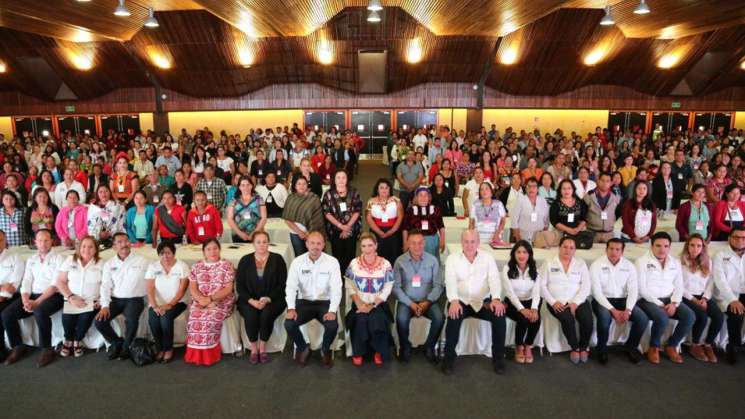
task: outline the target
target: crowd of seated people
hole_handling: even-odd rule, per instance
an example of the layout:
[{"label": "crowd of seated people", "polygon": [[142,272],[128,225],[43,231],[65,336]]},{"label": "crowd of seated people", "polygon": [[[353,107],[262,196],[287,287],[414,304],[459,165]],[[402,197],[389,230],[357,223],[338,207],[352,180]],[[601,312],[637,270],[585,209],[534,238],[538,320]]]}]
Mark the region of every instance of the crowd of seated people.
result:
[{"label": "crowd of seated people", "polygon": [[[252,130],[245,136],[201,130],[173,135],[110,133],[103,137],[65,134],[59,138],[24,136],[0,140],[2,207],[0,214],[0,270],[0,312],[9,347],[0,346],[0,353],[10,365],[26,354],[17,321],[32,315],[40,329],[40,367],[61,357],[82,357],[84,339],[92,324],[108,342],[110,359],[126,359],[142,313],[147,309],[149,330],[158,345],[157,361],[171,362],[175,319],[188,310],[185,362],[209,366],[219,360],[221,324],[236,307],[244,319],[253,364],[270,362],[265,348],[276,319],[283,314],[298,364],[306,365],[311,350],[299,328],[314,318],[323,324],[322,364],[333,366],[332,345],[340,323],[350,331],[354,365],[361,365],[368,355],[378,365],[391,358],[389,323],[396,321],[403,363],[411,359],[408,321],[425,315],[432,322],[425,346],[427,359],[452,374],[462,319],[473,316],[491,323],[493,369],[504,373],[506,317],[517,323],[514,361],[532,364],[532,348],[541,323],[541,303],[561,325],[574,363],[587,363],[591,350],[605,363],[610,322],[633,324],[625,349],[633,362],[640,362],[639,339],[652,321],[648,361],[659,364],[660,352],[680,364],[679,344],[692,333],[691,357],[717,363],[715,340],[726,318],[730,341],[726,348],[727,360],[735,362],[745,303],[745,202],[740,189],[745,187],[743,131],[610,131],[599,128],[587,135],[490,129],[472,133],[431,126],[411,132],[392,132],[385,150],[391,177],[379,179],[371,192],[354,187],[364,142],[353,132],[294,126]],[[295,256],[290,262],[269,250],[270,235],[264,230],[269,218],[282,218]],[[255,251],[232,263],[219,255],[226,225],[233,243],[252,243]],[[446,256],[445,219],[464,216],[459,252]],[[179,244],[201,245],[204,259],[190,267],[176,258]],[[65,337],[57,351],[51,347],[51,316],[61,310]],[[603,242],[606,255],[588,266],[574,252]],[[685,245],[681,255],[671,255],[672,236],[658,227],[665,219],[674,220],[674,236]],[[501,267],[479,244],[491,244],[510,253],[510,262]],[[650,250],[634,263],[622,256],[630,243]],[[159,260],[151,263],[132,249],[148,245],[154,248]],[[537,267],[533,251],[553,249],[554,258]],[[665,346],[661,339],[670,317],[679,322]],[[709,256],[710,241],[728,242],[728,249]],[[126,330],[119,336],[109,323],[123,314]],[[12,252],[14,247],[30,249],[25,261]],[[116,255],[104,262],[99,252],[112,247]],[[599,344],[592,350],[588,341],[596,328]],[[436,349],[445,335],[444,356]],[[395,311],[388,307],[389,300],[399,302]],[[363,206],[362,194],[372,192]]]}]

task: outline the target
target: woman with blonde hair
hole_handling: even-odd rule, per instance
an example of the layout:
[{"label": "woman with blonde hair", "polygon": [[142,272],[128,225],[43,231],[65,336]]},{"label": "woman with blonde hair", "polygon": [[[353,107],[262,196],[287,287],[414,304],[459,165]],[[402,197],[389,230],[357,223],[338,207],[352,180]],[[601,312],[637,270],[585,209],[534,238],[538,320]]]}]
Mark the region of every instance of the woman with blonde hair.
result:
[{"label": "woman with blonde hair", "polygon": [[[699,234],[694,232],[685,242],[681,256],[682,273],[684,285],[683,302],[695,313],[695,322],[692,329],[692,345],[690,351],[691,355],[699,361],[716,363],[717,359],[713,346],[712,346],[722,327],[724,320],[723,314],[716,303],[709,303],[712,297],[714,285],[714,281],[712,273],[712,263],[708,252],[706,240]],[[710,318],[711,322],[703,345],[699,342]]]}]

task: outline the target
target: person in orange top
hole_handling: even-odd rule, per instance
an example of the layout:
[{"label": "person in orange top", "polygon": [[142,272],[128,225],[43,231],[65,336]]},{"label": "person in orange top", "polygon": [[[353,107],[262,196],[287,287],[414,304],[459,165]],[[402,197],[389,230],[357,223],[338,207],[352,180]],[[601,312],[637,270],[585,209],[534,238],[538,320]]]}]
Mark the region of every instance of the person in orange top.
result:
[{"label": "person in orange top", "polygon": [[215,238],[219,239],[223,233],[223,226],[220,213],[213,205],[208,203],[206,194],[202,191],[197,191],[194,196],[194,207],[188,212],[186,223],[186,230],[190,242],[194,244],[200,244],[210,238]]},{"label": "person in orange top", "polygon": [[129,169],[127,157],[125,153],[119,153],[117,156],[115,170],[111,177],[110,184],[110,189],[112,190],[114,198],[124,205],[128,207],[134,197],[134,193],[139,189],[139,182],[136,174],[130,171]]},{"label": "person in orange top", "polygon": [[521,175],[523,183],[532,177],[536,179],[540,179],[544,172],[544,170],[538,167],[536,158],[531,157],[528,161],[526,168],[521,171]]},{"label": "person in orange top", "polygon": [[158,206],[154,212],[153,231],[152,235],[153,239],[153,247],[156,248],[158,236],[159,234],[162,242],[166,242],[174,244],[181,244],[185,230],[186,211],[184,207],[176,203],[175,195],[170,191],[165,191],[162,197],[162,205]]}]

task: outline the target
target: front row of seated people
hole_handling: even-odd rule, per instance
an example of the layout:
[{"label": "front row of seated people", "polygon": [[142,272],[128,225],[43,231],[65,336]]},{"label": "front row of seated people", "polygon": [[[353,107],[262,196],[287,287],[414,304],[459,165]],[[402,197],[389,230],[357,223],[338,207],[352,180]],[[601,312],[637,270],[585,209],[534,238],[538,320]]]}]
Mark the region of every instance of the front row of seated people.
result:
[{"label": "front row of seated people", "polygon": [[[92,324],[109,344],[109,359],[126,359],[147,302],[148,323],[158,349],[157,360],[166,364],[173,359],[174,321],[188,308],[185,362],[210,366],[221,359],[220,337],[223,323],[236,307],[245,323],[252,365],[269,362],[266,347],[277,318],[284,314],[284,325],[294,345],[294,360],[306,366],[312,351],[300,328],[314,319],[322,324],[321,362],[327,368],[333,367],[333,347],[339,328],[344,288],[349,299],[343,322],[350,334],[353,364],[359,366],[369,357],[378,366],[391,358],[391,324],[395,319],[400,345],[399,360],[407,363],[413,354],[409,334],[411,319],[424,317],[431,320],[423,351],[428,361],[438,364],[437,345],[446,319],[442,372],[453,373],[461,327],[466,318],[473,317],[489,322],[491,331],[491,356],[494,372],[504,373],[506,317],[515,321],[515,362],[523,364],[533,363],[532,349],[541,326],[541,301],[546,303],[546,312],[557,320],[570,350],[570,360],[576,364],[588,362],[593,325],[597,331],[597,345],[593,351],[599,362],[607,363],[610,325],[631,325],[624,349],[632,363],[638,363],[644,357],[639,351],[640,338],[652,322],[647,360],[659,364],[661,351],[674,363],[683,363],[678,347],[687,336],[692,335],[691,356],[700,361],[717,362],[715,341],[726,320],[729,337],[725,358],[735,364],[737,348],[741,346],[745,296],[745,227],[735,227],[728,237],[728,247],[710,258],[703,236],[690,234],[679,259],[670,254],[671,238],[663,232],[652,235],[650,251],[632,263],[624,257],[625,242],[616,238],[608,241],[605,254],[589,266],[575,255],[575,239],[563,237],[557,254],[538,268],[531,245],[522,239],[513,246],[508,263],[500,271],[492,255],[480,247],[480,232],[469,228],[461,236],[462,250],[447,257],[443,282],[436,258],[425,251],[424,233],[414,229],[407,234],[408,250],[392,265],[377,253],[377,239],[371,232],[360,237],[361,255],[351,261],[343,283],[338,260],[323,252],[326,244],[323,233],[311,230],[305,241],[308,251],[293,260],[288,269],[281,255],[269,251],[269,236],[262,230],[254,234],[255,252],[242,257],[237,268],[221,257],[220,243],[213,238],[202,243],[203,259],[190,268],[176,257],[176,246],[167,240],[157,246],[158,261],[149,261],[132,250],[126,232],[111,236],[115,255],[107,261],[101,260],[97,241],[88,235],[81,238],[74,255],[65,257],[53,250],[53,234],[45,228],[36,232],[36,252],[24,262],[7,248],[5,233],[0,230],[0,333],[7,334],[11,351],[1,348],[6,365],[19,361],[26,353],[18,320],[33,316],[39,329],[40,367],[51,363],[57,355],[52,346],[52,316],[61,310],[64,335],[59,356],[76,358],[84,355],[84,342]],[[126,324],[121,334],[116,333],[110,323],[122,313]],[[678,321],[664,347],[662,339],[671,318]],[[394,294],[395,305],[388,305],[389,295]],[[446,308],[439,303],[444,292]]]}]

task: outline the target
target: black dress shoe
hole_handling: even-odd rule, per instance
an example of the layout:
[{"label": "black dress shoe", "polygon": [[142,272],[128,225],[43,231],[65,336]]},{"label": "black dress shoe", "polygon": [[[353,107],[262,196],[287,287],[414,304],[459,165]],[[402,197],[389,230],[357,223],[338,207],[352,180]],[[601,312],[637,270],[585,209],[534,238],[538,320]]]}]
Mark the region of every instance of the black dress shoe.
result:
[{"label": "black dress shoe", "polygon": [[411,350],[409,349],[401,349],[399,355],[399,361],[403,363],[409,363],[411,358]]},{"label": "black dress shoe", "polygon": [[122,360],[127,360],[131,357],[128,349],[122,349],[119,354],[119,355],[118,359],[124,361]]},{"label": "black dress shoe", "polygon": [[43,350],[37,363],[37,368],[42,368],[48,365],[52,362],[53,362],[56,356],[56,351],[55,353],[54,349],[49,348]]},{"label": "black dress shoe", "polygon": [[641,353],[636,349],[632,349],[627,351],[627,355],[631,363],[636,365],[637,364],[641,361],[643,357]]},{"label": "black dress shoe", "polygon": [[436,352],[434,348],[427,348],[426,352],[425,353],[425,357],[427,361],[434,365],[435,365],[439,362],[438,357]]},{"label": "black dress shoe", "polygon": [[503,375],[505,373],[505,369],[504,360],[502,359],[495,359],[497,360],[493,360],[493,369],[495,373],[499,375]]},{"label": "black dress shoe", "polygon": [[734,366],[737,362],[737,358],[736,349],[734,345],[728,344],[726,347],[726,358],[728,363]]},{"label": "black dress shoe", "polygon": [[115,343],[110,346],[108,353],[108,358],[109,360],[113,360],[118,359],[122,350],[122,344],[118,343]]},{"label": "black dress shoe", "polygon": [[453,374],[454,372],[453,364],[454,364],[453,360],[443,359],[441,367],[442,372],[446,375],[449,376]]},{"label": "black dress shoe", "polygon": [[608,363],[608,358],[609,360],[608,353],[605,351],[603,351],[598,354],[598,362],[599,360],[600,364],[605,365]]}]

